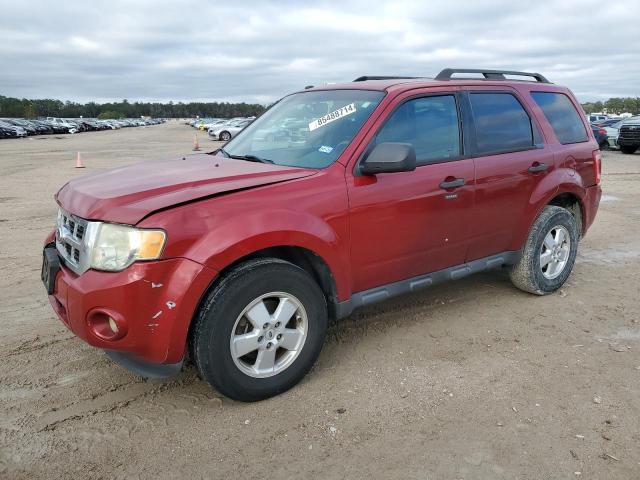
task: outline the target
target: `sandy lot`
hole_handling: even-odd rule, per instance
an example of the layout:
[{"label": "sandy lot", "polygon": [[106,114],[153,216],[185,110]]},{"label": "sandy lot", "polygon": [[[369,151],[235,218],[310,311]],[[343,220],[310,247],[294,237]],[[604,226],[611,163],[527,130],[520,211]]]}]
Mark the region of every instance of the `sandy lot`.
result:
[{"label": "sandy lot", "polygon": [[[357,312],[333,329],[316,367],[298,387],[276,398],[251,405],[224,399],[198,378],[192,367],[168,381],[144,381],[110,362],[103,353],[77,340],[54,316],[39,278],[42,242],[55,220],[54,192],[69,179],[89,171],[191,152],[194,130],[176,123],[144,128],[0,141],[0,432],[0,478],[228,478],[567,479],[640,479],[640,154],[604,153],[603,201],[596,222],[580,246],[578,261],[566,287],[554,295],[538,298],[514,289],[503,271],[481,274]],[[73,169],[76,151],[82,151],[87,170]],[[201,134],[202,146],[215,146]]]}]

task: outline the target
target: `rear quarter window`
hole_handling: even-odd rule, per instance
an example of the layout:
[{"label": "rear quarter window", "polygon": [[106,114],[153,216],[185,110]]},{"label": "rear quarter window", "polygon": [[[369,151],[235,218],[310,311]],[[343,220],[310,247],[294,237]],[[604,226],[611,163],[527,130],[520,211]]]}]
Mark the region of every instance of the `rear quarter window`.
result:
[{"label": "rear quarter window", "polygon": [[541,109],[553,129],[556,136],[561,144],[567,144],[584,142],[588,141],[588,136],[580,115],[571,101],[565,94],[552,92],[531,92],[532,98]]}]

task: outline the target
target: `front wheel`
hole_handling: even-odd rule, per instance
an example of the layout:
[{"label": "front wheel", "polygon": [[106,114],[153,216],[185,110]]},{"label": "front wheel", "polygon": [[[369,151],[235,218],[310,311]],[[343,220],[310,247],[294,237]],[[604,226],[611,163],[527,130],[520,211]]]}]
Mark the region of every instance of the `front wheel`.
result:
[{"label": "front wheel", "polygon": [[231,135],[229,132],[225,131],[224,131],[220,133],[219,137],[221,141],[228,141],[231,139]]},{"label": "front wheel", "polygon": [[276,395],[289,389],[299,382],[315,363],[324,342],[328,317],[324,295],[315,281],[306,271],[290,263],[276,259],[259,259],[244,263],[230,273],[209,293],[195,321],[190,338],[190,347],[193,358],[203,378],[224,395],[239,401],[256,401]]},{"label": "front wheel", "polygon": [[513,266],[510,276],[514,285],[524,291],[539,295],[544,295],[554,292],[562,286],[570,275],[576,258],[579,235],[576,219],[568,210],[557,206],[546,206],[533,224],[528,237],[519,262]]},{"label": "front wheel", "polygon": [[627,154],[634,154],[636,151],[638,147],[626,146],[620,146],[620,149],[622,153]]}]

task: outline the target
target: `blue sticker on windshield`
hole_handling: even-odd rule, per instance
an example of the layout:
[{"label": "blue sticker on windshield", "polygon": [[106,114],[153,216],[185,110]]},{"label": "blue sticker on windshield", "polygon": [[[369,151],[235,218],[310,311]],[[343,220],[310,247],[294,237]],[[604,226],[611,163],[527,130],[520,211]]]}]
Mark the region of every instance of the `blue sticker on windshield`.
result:
[{"label": "blue sticker on windshield", "polygon": [[317,150],[323,153],[331,153],[331,152],[333,149],[333,147],[327,146],[322,146]]}]

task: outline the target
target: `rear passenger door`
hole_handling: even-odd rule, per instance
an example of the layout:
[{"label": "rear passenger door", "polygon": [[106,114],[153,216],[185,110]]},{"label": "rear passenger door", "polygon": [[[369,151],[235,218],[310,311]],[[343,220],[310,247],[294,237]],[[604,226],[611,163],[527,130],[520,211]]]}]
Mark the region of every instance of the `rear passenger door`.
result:
[{"label": "rear passenger door", "polygon": [[519,249],[517,232],[522,222],[522,216],[529,212],[532,193],[554,167],[553,154],[544,146],[538,123],[513,89],[497,90],[493,87],[478,87],[464,92],[465,104],[471,124],[469,128],[471,149],[475,162],[475,197],[474,220],[470,228],[471,240],[467,256],[469,261],[499,253]]}]

